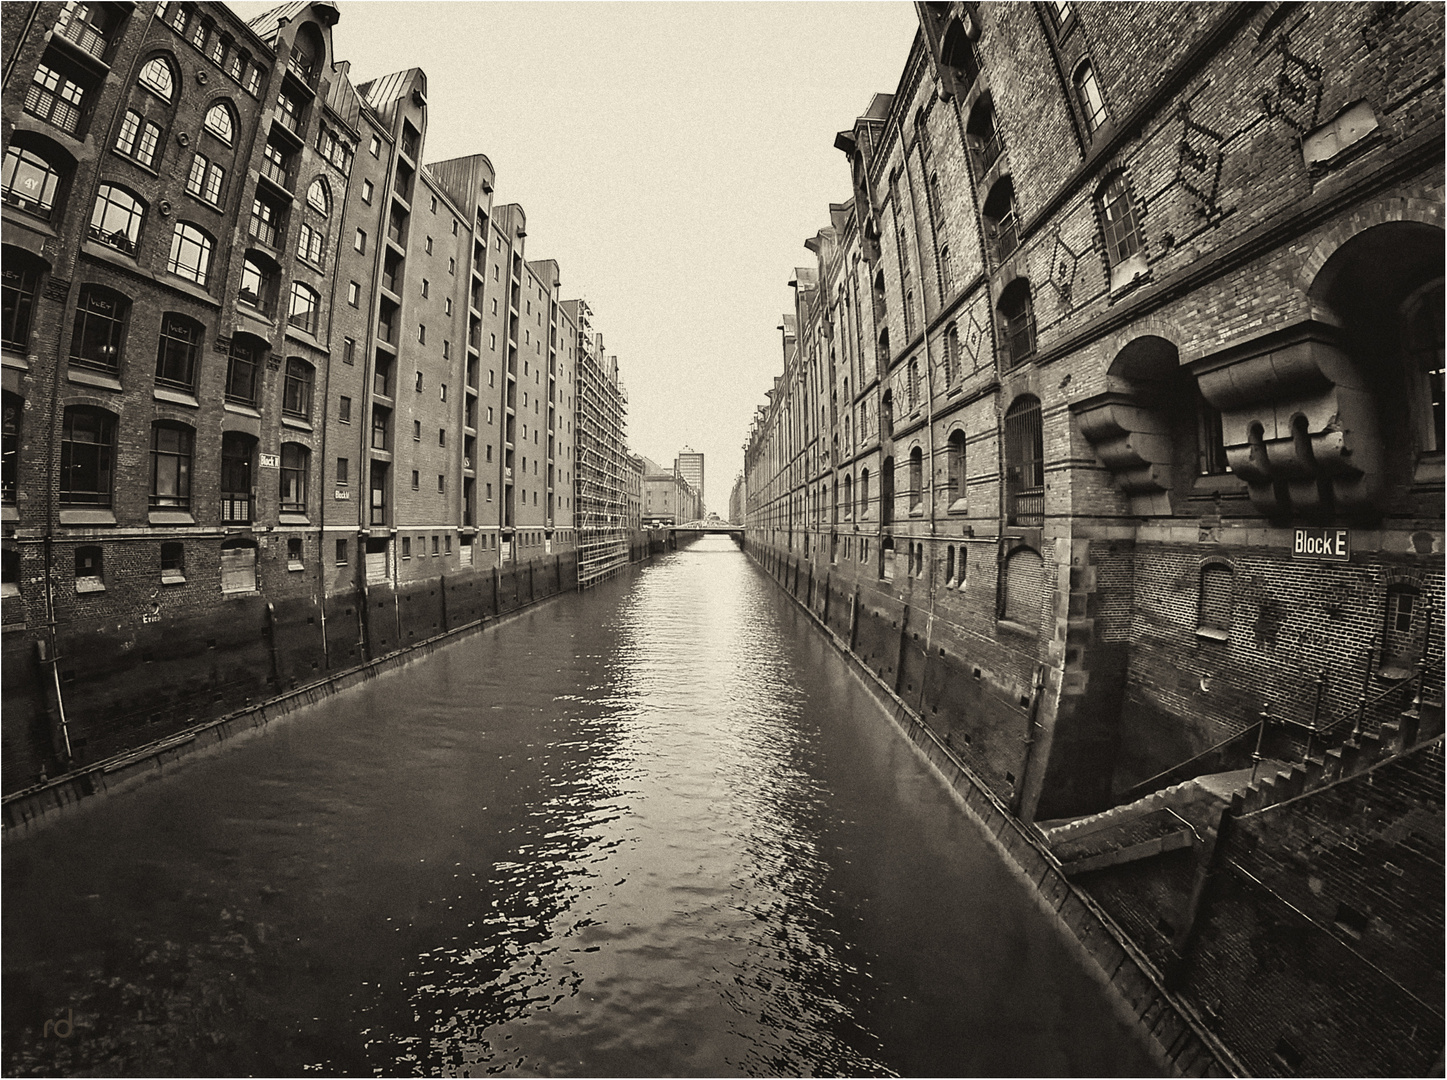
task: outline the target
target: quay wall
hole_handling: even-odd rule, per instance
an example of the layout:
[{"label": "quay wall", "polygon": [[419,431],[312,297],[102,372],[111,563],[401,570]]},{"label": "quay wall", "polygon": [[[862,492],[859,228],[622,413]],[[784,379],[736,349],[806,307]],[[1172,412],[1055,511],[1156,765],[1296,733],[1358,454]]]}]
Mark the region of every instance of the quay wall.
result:
[{"label": "quay wall", "polygon": [[1025,731],[1026,714],[1016,714],[1013,726],[977,743],[938,718],[955,714],[951,704],[968,703],[977,711],[955,713],[983,733],[989,726],[980,717],[1010,716],[1009,709],[991,695],[963,690],[979,677],[945,649],[930,657],[910,625],[907,604],[895,609],[875,598],[864,604],[832,583],[815,583],[807,563],[772,548],[748,544],[745,551],[809,614],[894,722],[957,795],[970,815],[982,826],[1004,856],[1031,885],[1038,902],[1081,949],[1091,968],[1126,1013],[1133,1017],[1164,1070],[1174,1075],[1211,1076],[1247,1075],[1247,1071],[1188,1003],[1169,991],[1154,964],[1091,896],[1072,883],[1035,829],[1020,820],[1009,800],[1009,788],[1000,790],[970,765],[975,760],[992,769],[1007,757],[1012,734]]},{"label": "quay wall", "polygon": [[[3,641],[4,828],[8,839],[15,825],[30,826],[56,809],[101,790],[115,790],[117,780],[155,769],[198,746],[217,742],[422,655],[436,645],[577,588],[576,555],[570,552],[513,566],[470,569],[410,583],[372,585],[339,595],[269,600],[264,594],[219,603],[209,610],[150,624],[136,617],[120,623],[73,623],[57,629],[54,662],[46,655],[43,637],[7,632]],[[672,536],[650,537],[640,532],[629,542],[630,566],[677,547]],[[75,766],[63,775],[46,774],[68,734]]]}]

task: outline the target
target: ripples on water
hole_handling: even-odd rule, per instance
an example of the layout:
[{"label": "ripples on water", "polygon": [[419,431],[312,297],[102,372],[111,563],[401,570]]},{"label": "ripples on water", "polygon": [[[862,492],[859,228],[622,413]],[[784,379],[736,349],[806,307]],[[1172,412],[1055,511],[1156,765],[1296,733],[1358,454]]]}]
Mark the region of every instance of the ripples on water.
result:
[{"label": "ripples on water", "polygon": [[[709,538],[604,588],[539,609],[495,633],[481,633],[123,802],[45,834],[7,854],[7,969],[46,991],[46,1008],[86,1002],[92,964],[108,979],[143,940],[216,941],[215,910],[253,928],[240,936],[261,959],[215,1020],[221,1040],[190,1048],[183,1031],[158,1058],[130,1058],[118,1071],[145,1072],[159,1061],[199,1070],[549,1075],[817,1075],[1125,1073],[1147,1064],[997,859],[787,600],[723,538]],[[195,961],[153,996],[203,996],[215,974]],[[82,897],[100,893],[109,917],[68,935],[43,930],[84,916]],[[125,1040],[124,1021],[96,1007],[94,1031]],[[145,889],[117,890],[146,858]],[[18,929],[38,904],[59,916]],[[8,1051],[27,1037],[7,1020]]]}]

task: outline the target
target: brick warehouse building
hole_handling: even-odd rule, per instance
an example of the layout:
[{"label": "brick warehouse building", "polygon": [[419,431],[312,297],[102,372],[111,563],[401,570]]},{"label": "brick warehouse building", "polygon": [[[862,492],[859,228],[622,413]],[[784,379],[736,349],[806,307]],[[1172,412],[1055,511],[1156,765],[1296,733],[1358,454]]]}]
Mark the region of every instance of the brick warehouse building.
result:
[{"label": "brick warehouse building", "polygon": [[[1076,863],[1079,880],[1175,984],[1250,1072],[1412,1072],[1442,1061],[1443,106],[1440,4],[1220,4],[918,3],[920,28],[894,94],[879,94],[836,145],[848,158],[853,190],[806,245],[815,258],[794,271],[795,309],[782,320],[783,364],[745,444],[745,505],[749,550],[913,710],[954,757],[1027,823],[1114,812],[1054,833],[1064,862],[1091,828],[1101,850]],[[1253,751],[1296,768],[1236,795],[1226,822],[1181,804],[1192,830],[1148,837],[1159,859],[1105,840],[1112,823],[1152,824],[1137,798],[1253,763]]]},{"label": "brick warehouse building", "polygon": [[576,583],[575,461],[588,444],[574,392],[580,337],[554,261],[527,261],[522,207],[493,205],[494,167],[482,155],[425,165],[426,74],[414,69],[357,85],[331,51],[334,4],[289,2],[245,24],[221,4],[5,4],[4,133],[4,784],[7,792],[78,763],[95,760]]}]

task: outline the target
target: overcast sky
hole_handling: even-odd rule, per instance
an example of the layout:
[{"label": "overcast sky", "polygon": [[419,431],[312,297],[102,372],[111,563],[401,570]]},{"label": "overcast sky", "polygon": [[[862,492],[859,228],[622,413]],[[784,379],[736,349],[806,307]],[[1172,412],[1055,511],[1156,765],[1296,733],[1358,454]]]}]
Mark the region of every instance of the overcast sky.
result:
[{"label": "overcast sky", "polygon": [[[333,38],[337,59],[350,60],[356,83],[415,65],[426,70],[429,95],[428,162],[482,151],[497,168],[497,203],[519,202],[527,213],[527,258],[559,260],[564,298],[586,297],[610,352],[616,353],[630,395],[628,445],[666,465],[685,444],[706,454],[706,504],[724,516],[751,416],[782,366],[779,316],[791,308],[791,270],[813,262],[802,242],[829,224],[828,204],[849,199],[848,163],[832,142],[866,108],[873,92],[894,92],[918,24],[911,3],[505,3],[344,0]],[[235,10],[250,19],[267,4],[236,3]]]}]

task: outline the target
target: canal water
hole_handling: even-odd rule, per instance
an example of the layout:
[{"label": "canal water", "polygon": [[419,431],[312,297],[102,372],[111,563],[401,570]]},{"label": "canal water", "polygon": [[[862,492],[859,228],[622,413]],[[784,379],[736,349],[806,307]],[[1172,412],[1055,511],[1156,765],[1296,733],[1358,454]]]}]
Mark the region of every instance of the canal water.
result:
[{"label": "canal water", "polygon": [[274,725],[269,732],[4,850],[4,1072],[166,1075],[446,1074],[453,1075],[1148,1075],[1151,1060],[1018,881],[800,611],[724,537],[709,538],[583,595],[562,598]]}]

